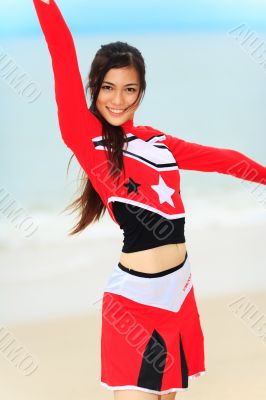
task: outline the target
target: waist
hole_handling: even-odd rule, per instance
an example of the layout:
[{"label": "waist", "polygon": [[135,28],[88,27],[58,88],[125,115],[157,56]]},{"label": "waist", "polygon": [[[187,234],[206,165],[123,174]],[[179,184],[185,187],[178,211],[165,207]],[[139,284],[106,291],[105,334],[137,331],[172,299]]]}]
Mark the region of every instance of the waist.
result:
[{"label": "waist", "polygon": [[187,250],[186,247],[186,243],[177,243],[173,244],[168,244],[160,246],[145,250],[129,253],[121,252],[119,262],[127,268],[142,272],[150,273],[154,273],[164,271],[173,267],[181,263],[185,260]]},{"label": "waist", "polygon": [[[153,309],[140,308],[140,304],[146,305],[163,309],[177,313],[178,317],[189,319],[197,314],[197,308],[195,304],[190,261],[186,252],[185,260],[180,264],[168,269],[157,273],[144,273],[139,271],[129,270],[120,263],[116,264],[104,290],[106,299],[114,300],[119,307],[126,305],[126,310],[135,315],[138,310],[142,315],[146,313],[150,316]],[[185,307],[181,308],[186,298],[187,300]],[[158,317],[158,312],[156,309],[157,319]],[[117,299],[114,294],[119,296]]]}]

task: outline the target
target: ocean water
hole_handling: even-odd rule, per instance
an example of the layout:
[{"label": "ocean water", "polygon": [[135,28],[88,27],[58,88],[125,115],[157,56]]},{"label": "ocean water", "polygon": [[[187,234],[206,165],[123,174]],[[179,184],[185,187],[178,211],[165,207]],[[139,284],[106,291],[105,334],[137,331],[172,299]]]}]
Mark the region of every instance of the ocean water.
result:
[{"label": "ocean water", "polygon": [[[1,54],[12,61],[21,73],[25,72],[40,90],[40,96],[32,104],[19,95],[5,79],[0,79],[1,154],[0,163],[0,200],[5,194],[30,217],[37,228],[37,232],[27,239],[21,230],[16,229],[6,214],[0,213],[0,280],[1,304],[9,304],[0,313],[2,320],[8,322],[67,312],[83,311],[87,292],[91,303],[99,296],[108,275],[107,269],[103,275],[91,274],[91,267],[97,265],[97,250],[100,251],[102,241],[114,242],[114,253],[110,255],[109,270],[117,258],[122,242],[122,233],[108,216],[78,237],[68,238],[65,233],[73,226],[73,218],[60,213],[77,195],[79,166],[74,158],[67,177],[66,171],[71,152],[64,144],[60,135],[53,89],[53,78],[50,57],[44,39],[40,38],[1,41]],[[207,145],[238,150],[266,166],[266,116],[266,71],[231,37],[226,34],[201,34],[167,34],[88,36],[75,36],[75,40],[81,73],[84,81],[95,53],[102,44],[117,40],[126,41],[139,49],[144,57],[147,70],[147,90],[143,101],[135,116],[135,125],[148,125],[186,140]],[[238,228],[255,227],[266,228],[266,190],[262,187],[227,175],[194,171],[181,171],[181,192],[187,214],[188,230],[210,229],[214,226]],[[245,283],[248,289],[266,288],[265,279],[259,279]],[[70,279],[76,286],[72,288],[75,300],[69,298],[68,284],[64,285],[64,279]],[[227,281],[220,281],[218,293],[224,293],[228,290]],[[81,287],[88,278],[84,292],[84,298],[76,297]],[[211,294],[211,290],[204,286],[205,294]],[[59,292],[60,301],[54,305]],[[70,248],[75,252],[71,257]]]},{"label": "ocean water", "polygon": [[[230,35],[222,34],[211,35],[203,34],[170,34],[150,35],[143,36],[131,35],[100,37],[75,37],[80,68],[84,83],[91,62],[95,53],[101,44],[116,40],[124,40],[140,49],[145,59],[147,74],[147,88],[145,97],[135,116],[135,124],[149,125],[186,140],[212,146],[232,148],[241,151],[258,162],[265,165],[266,161],[265,109],[266,105],[266,71],[259,66]],[[25,71],[29,77],[41,91],[39,98],[33,103],[29,103],[15,92],[6,79],[0,79],[1,153],[1,185],[16,197],[22,204],[33,212],[54,210],[69,202],[70,197],[74,193],[79,166],[74,161],[67,178],[66,173],[67,163],[72,153],[61,140],[54,96],[52,71],[50,57],[43,37],[26,40],[1,41],[2,52],[13,61],[21,72]],[[235,178],[209,173],[189,172],[184,172],[183,189],[194,192],[201,196],[218,191],[229,199],[231,192],[240,190]]]}]

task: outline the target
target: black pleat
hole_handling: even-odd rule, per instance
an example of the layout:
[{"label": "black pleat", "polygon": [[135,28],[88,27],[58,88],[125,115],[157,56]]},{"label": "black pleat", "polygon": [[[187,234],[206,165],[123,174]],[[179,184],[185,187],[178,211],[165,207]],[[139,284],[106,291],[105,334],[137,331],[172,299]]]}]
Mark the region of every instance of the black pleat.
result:
[{"label": "black pleat", "polygon": [[188,386],[188,369],[187,365],[184,351],[182,342],[181,335],[179,335],[180,339],[180,356],[181,364],[182,382],[182,388],[187,388]]},{"label": "black pleat", "polygon": [[165,367],[167,352],[166,344],[163,338],[155,328],[151,337],[145,349],[139,374],[138,381],[137,385],[149,389],[159,391],[161,390],[164,369]]}]

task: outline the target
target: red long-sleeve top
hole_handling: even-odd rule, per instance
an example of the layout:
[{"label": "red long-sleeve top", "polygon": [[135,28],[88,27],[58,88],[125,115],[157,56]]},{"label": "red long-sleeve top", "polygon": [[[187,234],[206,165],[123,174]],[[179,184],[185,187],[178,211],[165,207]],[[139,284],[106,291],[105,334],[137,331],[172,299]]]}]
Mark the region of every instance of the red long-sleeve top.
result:
[{"label": "red long-sleeve top", "polygon": [[[128,137],[128,147],[124,149],[125,176],[121,173],[121,180],[117,186],[113,184],[112,178],[108,173],[109,168],[107,154],[102,144],[102,124],[90,111],[87,105],[72,35],[59,9],[54,0],[47,4],[39,0],[33,0],[37,15],[51,55],[55,86],[55,93],[59,124],[63,141],[73,152],[99,194],[112,219],[118,224],[113,208],[113,203],[128,204],[155,214],[175,223],[185,218],[185,211],[180,192],[180,169],[222,173],[266,185],[266,167],[260,164],[238,151],[231,149],[207,146],[187,141],[158,130],[150,126],[135,126],[133,120],[129,120],[122,125]],[[172,235],[172,242],[184,241],[184,238],[179,240]],[[149,244],[146,239],[146,249]],[[155,247],[151,242],[150,247]]]}]

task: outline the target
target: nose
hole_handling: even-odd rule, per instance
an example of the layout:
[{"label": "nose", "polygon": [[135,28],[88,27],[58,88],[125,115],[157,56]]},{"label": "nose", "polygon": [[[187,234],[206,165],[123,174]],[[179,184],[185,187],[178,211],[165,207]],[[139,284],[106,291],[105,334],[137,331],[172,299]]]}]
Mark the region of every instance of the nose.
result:
[{"label": "nose", "polygon": [[122,93],[118,91],[114,91],[112,98],[112,104],[113,106],[118,108],[123,106],[124,102],[123,95]]}]

